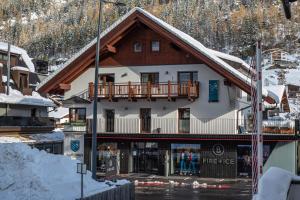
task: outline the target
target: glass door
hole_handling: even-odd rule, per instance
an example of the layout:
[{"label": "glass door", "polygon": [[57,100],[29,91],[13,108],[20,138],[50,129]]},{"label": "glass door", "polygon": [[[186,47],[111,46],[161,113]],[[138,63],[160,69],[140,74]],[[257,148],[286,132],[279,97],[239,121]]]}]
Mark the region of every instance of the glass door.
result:
[{"label": "glass door", "polygon": [[106,132],[114,132],[114,122],[115,114],[114,110],[106,110]]},{"label": "glass door", "polygon": [[149,108],[142,108],[140,109],[140,113],[141,129],[141,133],[151,133],[151,109]]},{"label": "glass door", "polygon": [[179,116],[178,121],[179,119],[178,123],[179,125],[178,130],[179,128],[179,133],[189,133],[190,131],[190,109],[188,108],[182,108],[178,110]]}]

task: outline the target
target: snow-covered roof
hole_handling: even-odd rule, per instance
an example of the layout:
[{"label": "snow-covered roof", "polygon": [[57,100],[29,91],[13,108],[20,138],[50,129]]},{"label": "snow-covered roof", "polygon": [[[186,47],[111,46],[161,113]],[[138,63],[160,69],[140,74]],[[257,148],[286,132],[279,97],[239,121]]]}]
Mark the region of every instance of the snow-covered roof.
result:
[{"label": "snow-covered roof", "polygon": [[[27,53],[27,51],[19,47],[12,45],[11,46],[11,53],[20,55],[24,62],[27,66],[30,71],[31,72],[35,72],[35,69],[34,64],[33,64],[31,59]],[[0,50],[5,51],[7,52],[8,50],[8,44],[4,42],[0,42]]]},{"label": "snow-covered roof", "polygon": [[49,112],[49,117],[52,117],[56,119],[61,119],[68,115],[69,113],[69,108],[62,107],[58,107],[56,110]]},{"label": "snow-covered roof", "polygon": [[210,52],[216,56],[222,59],[228,60],[233,62],[241,64],[241,65],[245,70],[254,72],[253,68],[251,68],[251,66],[241,59],[235,56],[230,55],[222,52],[211,49],[209,49]]},{"label": "snow-covered roof", "polygon": [[[199,52],[215,62],[233,75],[242,81],[249,85],[251,84],[251,79],[228,64],[220,58],[214,54],[213,55],[212,50],[207,48],[198,41],[192,37],[165,22],[146,11],[140,8],[134,8],[119,19],[111,26],[103,32],[99,37],[102,38],[132,14],[137,11],[153,21],[154,22],[165,29],[167,31],[173,34],[180,39]],[[45,84],[54,77],[60,72],[74,61],[80,56],[88,49],[95,45],[97,41],[96,38],[78,52],[72,57],[61,67],[41,82],[37,87],[37,89],[41,88]]]},{"label": "snow-covered roof", "polygon": [[3,93],[0,93],[0,103],[14,104],[27,105],[38,106],[51,107],[55,107],[56,105],[50,99],[42,97],[40,94],[34,91],[33,91],[31,96],[27,95],[23,95],[20,91],[10,88],[10,93],[11,94],[7,95]]},{"label": "snow-covered roof", "polygon": [[11,70],[14,71],[19,71],[17,70],[24,71],[28,71],[29,73],[29,69],[25,67],[19,66],[14,66],[16,67],[12,67]]},{"label": "snow-covered roof", "polygon": [[264,89],[268,91],[268,96],[275,100],[276,102],[276,103],[280,104],[282,100],[285,89],[285,86],[283,85],[270,85],[268,86],[264,86]]}]

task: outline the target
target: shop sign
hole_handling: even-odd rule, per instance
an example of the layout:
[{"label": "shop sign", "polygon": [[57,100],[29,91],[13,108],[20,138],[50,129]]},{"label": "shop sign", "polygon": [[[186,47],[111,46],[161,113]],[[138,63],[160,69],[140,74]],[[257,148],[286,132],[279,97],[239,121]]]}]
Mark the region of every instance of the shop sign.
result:
[{"label": "shop sign", "polygon": [[84,134],[78,133],[65,133],[64,144],[64,155],[71,157],[73,159],[80,160],[78,161],[83,161],[84,151]]},{"label": "shop sign", "polygon": [[80,140],[71,140],[70,144],[71,148],[71,149],[73,152],[77,152],[80,148]]},{"label": "shop sign", "polygon": [[235,159],[231,158],[229,158],[225,155],[224,157],[225,150],[224,146],[221,144],[214,144],[212,148],[212,154],[215,156],[211,157],[212,156],[202,158],[202,163],[205,164],[222,165],[234,165],[235,163]]}]

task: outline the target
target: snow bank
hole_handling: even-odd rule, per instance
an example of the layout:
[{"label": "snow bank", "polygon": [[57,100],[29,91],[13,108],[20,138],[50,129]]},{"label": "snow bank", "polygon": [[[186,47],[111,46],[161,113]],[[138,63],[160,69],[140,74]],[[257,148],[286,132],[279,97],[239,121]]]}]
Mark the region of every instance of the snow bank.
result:
[{"label": "snow bank", "polygon": [[[25,144],[21,143],[3,144],[0,144],[0,199],[19,200],[73,200],[80,197],[80,175],[76,173],[76,165],[77,161],[61,155],[57,155],[49,154],[44,151],[33,149]],[[114,188],[117,185],[121,185],[129,182],[125,180],[118,181],[117,183],[109,182],[100,182],[94,181],[91,177],[91,172],[88,171],[84,178],[84,192],[85,196],[91,195]]]},{"label": "snow bank", "polygon": [[258,188],[258,194],[252,199],[255,200],[286,200],[291,181],[294,180],[300,180],[300,177],[295,176],[295,175],[290,172],[277,167],[271,167],[262,177],[259,182]]},{"label": "snow bank", "polygon": [[48,133],[34,134],[29,135],[30,140],[33,140],[35,142],[53,142],[57,141],[55,142],[63,141],[64,139],[64,134],[62,130],[60,129],[55,129],[52,133]]}]

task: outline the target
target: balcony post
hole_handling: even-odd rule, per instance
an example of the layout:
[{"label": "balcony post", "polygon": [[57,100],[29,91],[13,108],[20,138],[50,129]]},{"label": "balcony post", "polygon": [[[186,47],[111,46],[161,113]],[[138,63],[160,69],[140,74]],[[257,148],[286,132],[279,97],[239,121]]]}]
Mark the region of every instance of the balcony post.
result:
[{"label": "balcony post", "polygon": [[112,82],[109,82],[108,86],[109,88],[109,101],[112,101],[112,90],[113,92],[112,87]]},{"label": "balcony post", "polygon": [[89,87],[88,91],[90,92],[88,92],[90,101],[94,96],[94,86],[93,82],[89,82],[89,84],[88,89]]},{"label": "balcony post", "polygon": [[188,92],[187,96],[188,94],[188,99],[191,100],[191,82],[189,79],[188,84],[188,89],[187,94]]},{"label": "balcony post", "polygon": [[132,94],[131,87],[131,81],[128,81],[128,100],[132,101],[130,100],[132,100],[132,97],[131,92]]},{"label": "balcony post", "polygon": [[147,95],[149,101],[151,97],[151,83],[149,80],[147,83]]}]

